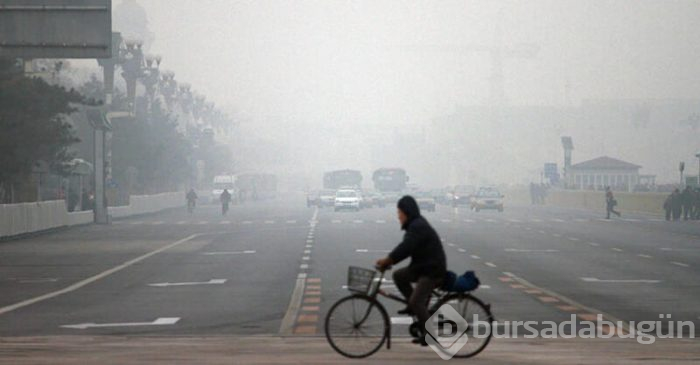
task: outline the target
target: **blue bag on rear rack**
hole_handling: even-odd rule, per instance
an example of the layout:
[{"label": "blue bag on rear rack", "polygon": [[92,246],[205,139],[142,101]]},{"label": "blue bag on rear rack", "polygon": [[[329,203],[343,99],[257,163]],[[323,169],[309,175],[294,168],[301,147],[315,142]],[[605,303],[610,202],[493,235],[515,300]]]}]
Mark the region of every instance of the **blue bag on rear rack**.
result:
[{"label": "blue bag on rear rack", "polygon": [[475,290],[480,286],[480,282],[474,271],[466,271],[463,275],[459,276],[452,272],[448,271],[445,281],[443,285],[443,289],[452,292],[466,292]]}]

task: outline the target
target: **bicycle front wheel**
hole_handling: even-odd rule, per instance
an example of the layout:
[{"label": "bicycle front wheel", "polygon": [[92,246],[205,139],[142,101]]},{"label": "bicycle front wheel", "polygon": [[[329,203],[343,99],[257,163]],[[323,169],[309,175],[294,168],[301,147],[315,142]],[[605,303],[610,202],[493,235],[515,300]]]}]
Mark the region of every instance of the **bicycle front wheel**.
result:
[{"label": "bicycle front wheel", "polygon": [[368,296],[360,294],[356,294],[341,299],[332,306],[325,319],[325,332],[327,340],[333,349],[342,355],[351,358],[362,358],[372,355],[381,348],[390,335],[390,321],[385,309],[379,302]]}]

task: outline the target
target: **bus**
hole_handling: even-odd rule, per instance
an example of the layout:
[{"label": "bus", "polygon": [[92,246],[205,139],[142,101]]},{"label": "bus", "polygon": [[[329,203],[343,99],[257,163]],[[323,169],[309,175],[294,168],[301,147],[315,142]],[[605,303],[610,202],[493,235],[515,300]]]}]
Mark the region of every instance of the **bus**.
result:
[{"label": "bus", "polygon": [[336,190],[342,187],[350,187],[359,189],[361,188],[362,178],[361,172],[357,170],[346,169],[344,170],[338,170],[326,172],[323,177],[323,189],[332,189]]},{"label": "bus", "polygon": [[390,192],[400,192],[406,189],[406,185],[409,179],[404,169],[400,168],[381,168],[373,172],[373,179],[375,190],[383,193]]}]

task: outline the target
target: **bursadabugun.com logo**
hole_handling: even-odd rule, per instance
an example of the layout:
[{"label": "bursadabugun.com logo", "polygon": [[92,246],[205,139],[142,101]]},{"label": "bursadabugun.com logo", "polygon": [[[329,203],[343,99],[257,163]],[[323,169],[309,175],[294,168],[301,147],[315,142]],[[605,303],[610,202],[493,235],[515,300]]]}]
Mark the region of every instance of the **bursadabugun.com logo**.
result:
[{"label": "bursadabugun.com logo", "polygon": [[490,336],[494,338],[523,338],[532,339],[536,338],[553,339],[561,338],[566,339],[580,338],[589,339],[609,339],[614,337],[626,339],[634,339],[641,344],[653,344],[657,339],[678,338],[695,338],[695,324],[691,321],[671,321],[671,314],[661,314],[658,321],[620,322],[607,321],[601,314],[596,315],[596,320],[583,320],[573,313],[568,320],[559,323],[552,321],[507,321],[496,323],[489,322],[487,318],[481,318],[476,314],[469,318],[463,318],[451,305],[442,305],[429,319],[426,323],[426,332],[425,339],[429,346],[444,360],[454,357],[470,340],[482,343]]}]

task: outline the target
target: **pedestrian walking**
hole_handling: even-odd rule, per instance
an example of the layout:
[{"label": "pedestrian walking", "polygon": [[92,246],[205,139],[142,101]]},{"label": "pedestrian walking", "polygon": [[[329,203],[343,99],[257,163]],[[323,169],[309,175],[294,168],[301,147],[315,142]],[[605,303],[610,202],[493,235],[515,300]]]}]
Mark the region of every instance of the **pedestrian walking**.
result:
[{"label": "pedestrian walking", "polygon": [[676,188],[671,195],[671,201],[672,217],[674,221],[676,221],[680,219],[682,212],[682,200],[680,190]]},{"label": "pedestrian walking", "polygon": [[691,187],[687,185],[681,194],[681,201],[683,213],[683,220],[687,221],[692,216],[692,212],[694,195]]},{"label": "pedestrian walking", "polygon": [[621,212],[614,210],[617,205],[617,201],[614,197],[610,187],[606,187],[606,195],[605,193],[606,201],[606,219],[610,219],[610,213],[612,213],[619,217],[621,216]]},{"label": "pedestrian walking", "polygon": [[673,209],[672,207],[673,193],[672,193],[668,195],[664,201],[663,206],[663,208],[665,212],[665,217],[666,221],[670,221],[672,218],[672,213]]}]

